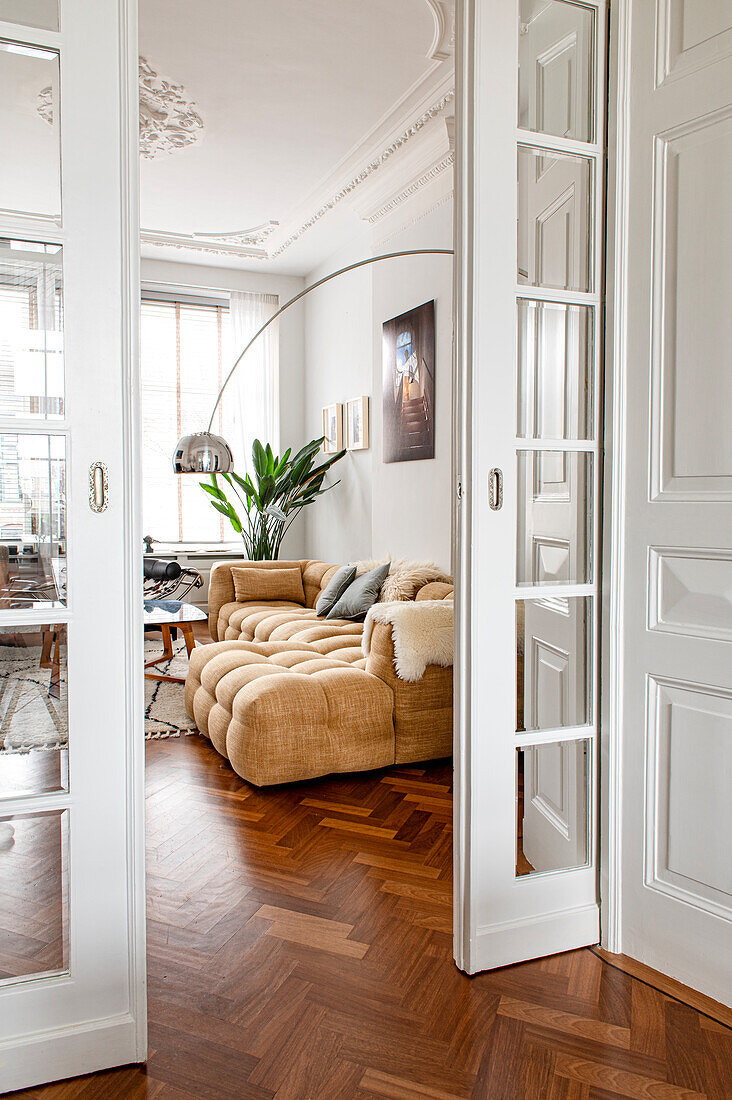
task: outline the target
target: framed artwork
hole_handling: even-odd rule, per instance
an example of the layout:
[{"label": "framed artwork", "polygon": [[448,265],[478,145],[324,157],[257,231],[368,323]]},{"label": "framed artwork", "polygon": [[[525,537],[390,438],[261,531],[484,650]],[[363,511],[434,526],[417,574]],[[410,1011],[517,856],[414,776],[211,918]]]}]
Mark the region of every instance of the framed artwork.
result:
[{"label": "framed artwork", "polygon": [[348,450],[360,450],[369,448],[369,396],[362,396],[349,400],[346,404],[346,445]]},{"label": "framed artwork", "polygon": [[334,453],[343,449],[343,406],[339,402],[322,408],[322,434],[324,438],[323,449],[325,453]]},{"label": "framed artwork", "polygon": [[435,302],[432,300],[383,323],[383,359],[382,382],[383,417],[383,459],[385,463],[434,458],[435,388]]}]

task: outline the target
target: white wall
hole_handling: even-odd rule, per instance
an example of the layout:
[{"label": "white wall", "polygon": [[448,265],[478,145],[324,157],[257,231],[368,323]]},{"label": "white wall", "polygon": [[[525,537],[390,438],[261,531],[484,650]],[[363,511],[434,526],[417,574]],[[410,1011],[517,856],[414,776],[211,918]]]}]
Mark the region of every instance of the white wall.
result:
[{"label": "white wall", "polygon": [[[148,259],[141,259],[141,279],[143,287],[192,293],[199,291],[244,291],[279,295],[281,305],[303,288],[305,281],[299,277]],[[305,317],[304,305],[299,304],[292,307],[279,322],[280,376],[280,444],[283,451],[289,446],[296,450],[303,445],[307,431],[305,421],[304,321]],[[282,556],[299,558],[305,555],[305,520],[301,515],[285,539]],[[207,422],[210,410],[202,410],[202,419]]]},{"label": "white wall", "polygon": [[[381,555],[435,560],[449,571],[451,564],[452,267],[449,257],[439,256],[384,261],[342,277],[307,298],[305,308],[305,402],[307,434],[320,434],[321,407],[367,393],[370,398],[371,445],[367,451],[349,453],[336,468],[342,483],[310,507],[305,532],[305,556],[338,562]],[[435,301],[436,339],[435,396],[435,459],[386,464],[381,461],[382,323],[434,297]],[[309,284],[326,273],[370,254],[416,248],[452,248],[452,200],[447,201],[414,223],[375,246],[367,235],[332,257],[306,279]]]},{"label": "white wall", "polygon": [[[452,265],[450,256],[421,256],[379,263],[373,267],[373,320],[374,330],[372,395],[372,553],[374,557],[390,556],[433,560],[451,572],[451,473],[452,459],[451,430],[452,391]],[[432,299],[435,299],[435,459],[388,463],[382,461],[382,419],[381,415],[382,371],[381,327],[384,322]],[[423,248],[451,248],[453,235],[453,205],[451,199],[384,243],[378,251],[396,251]]]},{"label": "white wall", "polygon": [[[311,439],[322,435],[321,420],[323,406],[337,402],[344,404],[348,399],[372,393],[372,269],[368,267],[344,275],[311,294],[305,301],[305,411],[306,431]],[[349,452],[333,469],[331,481],[340,480],[340,484],[308,508],[305,529],[305,552],[307,557],[336,562],[371,556],[371,486],[372,451]],[[370,245],[365,233],[345,250],[332,256],[306,279],[310,284],[328,273],[371,254]]]}]

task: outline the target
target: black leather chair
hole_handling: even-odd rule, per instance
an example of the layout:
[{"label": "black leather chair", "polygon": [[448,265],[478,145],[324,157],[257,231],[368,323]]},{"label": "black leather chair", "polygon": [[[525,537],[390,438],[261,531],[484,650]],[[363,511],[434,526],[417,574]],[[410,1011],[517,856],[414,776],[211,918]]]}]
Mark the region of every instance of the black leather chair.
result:
[{"label": "black leather chair", "polygon": [[146,601],[175,600],[181,602],[188,593],[203,586],[203,578],[200,572],[189,568],[182,568],[177,561],[157,558],[147,555],[143,555],[144,597]]}]

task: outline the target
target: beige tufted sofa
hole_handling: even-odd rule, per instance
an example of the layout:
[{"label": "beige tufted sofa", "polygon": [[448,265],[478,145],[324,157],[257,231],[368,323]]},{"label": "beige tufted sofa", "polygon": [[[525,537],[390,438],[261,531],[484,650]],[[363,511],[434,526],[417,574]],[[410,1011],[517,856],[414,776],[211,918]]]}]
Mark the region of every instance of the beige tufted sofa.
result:
[{"label": "beige tufted sofa", "polygon": [[[362,623],[317,618],[313,605],[339,566],[308,560],[293,562],[220,563],[212,569],[209,596],[209,629],[215,641],[192,651],[186,686],[186,707],[199,729],[242,777],[257,786],[301,780],[335,772],[357,771],[448,756],[452,746],[452,669],[429,665],[420,681],[410,684],[396,677],[391,626],[375,625],[368,658],[361,651]],[[301,568],[306,605],[282,601],[251,600],[240,604],[235,598],[231,567]],[[433,581],[417,591],[415,599],[452,599],[452,585]]]}]

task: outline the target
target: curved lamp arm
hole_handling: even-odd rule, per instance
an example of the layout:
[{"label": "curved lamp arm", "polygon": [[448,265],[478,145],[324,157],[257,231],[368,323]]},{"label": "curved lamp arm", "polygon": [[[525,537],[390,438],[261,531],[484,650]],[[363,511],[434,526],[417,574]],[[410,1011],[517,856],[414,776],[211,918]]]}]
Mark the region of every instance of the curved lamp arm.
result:
[{"label": "curved lamp arm", "polygon": [[220,389],[213,407],[207,430],[182,437],[177,443],[173,458],[173,469],[177,474],[189,473],[202,474],[229,471],[233,465],[233,456],[225,440],[211,432],[215,415],[227,385],[248,351],[261,335],[288,309],[317,288],[348,272],[380,261],[404,257],[423,255],[454,255],[454,249],[414,249],[383,254],[363,259],[330,273],[306,287],[283,305],[257,330],[239,354],[228,373]]}]

